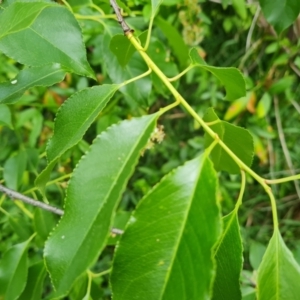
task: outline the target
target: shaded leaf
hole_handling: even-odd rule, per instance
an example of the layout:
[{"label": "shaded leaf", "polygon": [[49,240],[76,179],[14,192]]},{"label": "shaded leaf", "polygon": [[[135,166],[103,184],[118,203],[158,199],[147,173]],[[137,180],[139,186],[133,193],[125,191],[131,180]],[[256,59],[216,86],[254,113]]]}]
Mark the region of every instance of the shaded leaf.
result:
[{"label": "shaded leaf", "polygon": [[94,78],[94,74],[86,59],[86,53],[79,25],[72,13],[64,7],[50,2],[16,2],[5,9],[1,15],[0,22],[1,33],[0,36],[0,50],[10,57],[23,64],[31,66],[39,66],[52,63],[59,63],[70,71],[76,73]]},{"label": "shaded leaf", "polygon": [[25,151],[21,151],[17,153],[18,154],[12,156],[6,160],[4,164],[3,177],[5,181],[5,185],[9,188],[13,189],[14,190],[18,190],[18,189],[22,182],[22,178],[23,174],[24,173],[26,168],[27,160],[26,152]]},{"label": "shaded leaf", "polygon": [[196,48],[192,48],[190,51],[190,57],[192,64],[196,65],[207,71],[211,72],[215,77],[219,79],[224,86],[226,91],[226,100],[234,100],[246,96],[246,86],[244,78],[241,72],[237,68],[229,67],[230,68],[222,67],[215,67],[207,65],[204,60],[200,57]]},{"label": "shaded leaf", "polygon": [[273,25],[278,34],[291,25],[296,19],[300,12],[300,0],[259,0],[263,13],[269,23]]},{"label": "shaded leaf", "polygon": [[220,300],[218,299],[227,300],[238,300],[242,297],[239,283],[241,270],[242,270],[243,258],[242,253],[243,251],[239,225],[236,211],[234,211],[223,218],[223,231],[216,249],[215,256],[217,264],[217,268],[216,277],[214,282],[213,295],[213,300]]},{"label": "shaded leaf", "polygon": [[264,254],[266,250],[266,246],[260,243],[255,241],[251,241],[249,252],[249,260],[251,265],[254,270],[258,270],[260,264],[262,260]]},{"label": "shaded leaf", "polygon": [[31,239],[30,239],[22,243],[13,246],[5,252],[0,262],[0,298],[2,295],[4,300],[13,300],[17,299],[22,292],[25,287],[26,283],[28,269],[27,268],[27,251],[28,245]]},{"label": "shaded leaf", "polygon": [[44,253],[46,264],[58,296],[66,294],[70,289],[74,281],[89,267],[94,263],[106,243],[112,224],[114,212],[120,200],[121,195],[127,182],[133,171],[141,152],[146,145],[155,126],[159,114],[153,114],[114,125],[97,137],[87,154],[82,158],[74,172],[67,189],[67,196],[65,202],[65,212],[60,222],[46,242]]},{"label": "shaded leaf", "polygon": [[54,133],[47,146],[47,155],[48,165],[36,179],[36,185],[43,191],[45,185],[49,179],[51,171],[59,158],[62,154],[80,141],[88,128],[106,105],[107,103],[119,87],[119,85],[106,85],[96,86],[79,91],[66,100],[57,113],[54,126]]},{"label": "shaded leaf", "polygon": [[273,234],[258,270],[258,282],[257,292],[258,300],[287,300],[298,299],[300,294],[300,268],[290,251],[285,244],[277,228],[275,229]]},{"label": "shaded leaf", "polygon": [[210,299],[214,265],[212,257],[212,248],[218,239],[220,228],[220,219],[216,196],[217,186],[217,178],[211,164],[206,157],[202,155],[180,167],[166,176],[142,199],[130,220],[116,250],[111,277],[113,300],[145,299],[149,300],[170,299]]},{"label": "shaded leaf", "polygon": [[[0,126],[3,125],[8,127],[12,129],[13,127],[11,120],[11,112],[8,106],[4,105],[5,104],[0,104]],[[0,94],[1,92],[1,83],[0,85]]]},{"label": "shaded leaf", "polygon": [[188,56],[189,51],[187,45],[185,44],[181,34],[177,31],[177,29],[168,22],[161,17],[157,17],[155,21],[155,23],[161,30],[167,39],[172,49],[174,54],[177,58],[179,62],[182,67],[186,66],[187,63],[189,58],[189,54]]},{"label": "shaded leaf", "polygon": [[34,227],[36,232],[40,238],[45,242],[49,234],[56,224],[55,219],[52,213],[39,208],[36,208],[34,214]]},{"label": "shaded leaf", "polygon": [[[135,52],[130,60],[127,65],[123,67],[118,63],[117,58],[113,52],[109,48],[110,42],[114,35],[120,33],[120,28],[119,24],[111,23],[106,21],[105,28],[105,32],[103,36],[103,43],[102,41],[103,48],[102,50],[104,62],[107,72],[112,81],[117,83],[121,83],[136,76],[140,75],[148,70],[148,68],[146,64],[139,54],[140,53]],[[149,96],[151,92],[152,84],[151,78],[147,76],[124,86],[120,90],[124,95],[126,100],[132,107],[136,107],[138,105],[149,106],[148,102]]]},{"label": "shaded leaf", "polygon": [[46,270],[43,261],[39,261],[31,266],[28,270],[28,274],[27,283],[25,288],[18,300],[38,300],[42,299],[42,297],[43,285],[46,274]]},{"label": "shaded leaf", "polygon": [[123,35],[115,35],[111,40],[109,47],[111,51],[115,54],[117,58],[119,63],[122,67],[126,66],[132,56],[136,50],[135,49],[127,37]]},{"label": "shaded leaf", "polygon": [[60,64],[55,63],[53,64],[45,65],[37,67],[32,67],[24,69],[20,71],[16,78],[9,82],[1,83],[0,86],[0,103],[6,103],[11,104],[17,102],[26,90],[32,87],[37,86],[50,86],[63,80],[65,76],[66,72],[61,68]]},{"label": "shaded leaf", "polygon": [[[245,129],[233,125],[224,121],[220,121],[212,108],[209,108],[203,118],[205,122],[215,122],[210,127],[236,156],[241,160],[248,166],[250,167],[252,163],[254,151],[253,139],[250,133]],[[217,171],[223,170],[229,173],[236,174],[240,172],[238,165],[234,161],[220,145],[216,145],[211,152],[211,158]],[[206,132],[205,137],[205,147],[207,147],[214,141]]]}]

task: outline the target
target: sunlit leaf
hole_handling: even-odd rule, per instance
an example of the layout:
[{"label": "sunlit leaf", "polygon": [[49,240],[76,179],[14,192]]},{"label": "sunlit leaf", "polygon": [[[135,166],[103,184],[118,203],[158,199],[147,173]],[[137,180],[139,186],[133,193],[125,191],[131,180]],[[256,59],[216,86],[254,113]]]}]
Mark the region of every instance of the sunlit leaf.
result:
[{"label": "sunlit leaf", "polygon": [[60,108],[57,113],[54,126],[54,133],[47,146],[47,155],[48,165],[39,176],[36,180],[36,184],[42,191],[46,183],[49,179],[50,174],[55,164],[61,155],[70,148],[78,143],[82,138],[86,131],[114,94],[119,87],[119,85],[111,85],[106,85],[96,86],[82,90],[74,94],[69,98],[64,103]]},{"label": "sunlit leaf", "polygon": [[9,82],[1,83],[0,86],[0,103],[6,103],[11,104],[17,102],[26,90],[32,87],[37,86],[50,86],[63,80],[65,76],[66,72],[61,68],[60,64],[56,63],[55,64],[43,65],[44,66],[26,68],[19,72],[16,78],[15,78]]},{"label": "sunlit leaf", "polygon": [[262,118],[268,114],[271,104],[271,98],[269,94],[267,93],[265,93],[259,101],[257,106],[256,113],[256,114],[258,118]]},{"label": "sunlit leaf", "polygon": [[51,2],[15,2],[5,9],[1,15],[0,22],[1,33],[0,34],[0,50],[8,56],[23,64],[31,66],[40,66],[52,63],[59,63],[70,71],[83,75],[89,76],[94,78],[94,74],[86,59],[86,53],[83,42],[80,28],[73,14],[66,8]]},{"label": "sunlit leaf", "polygon": [[300,268],[292,254],[285,244],[277,228],[275,229],[273,234],[258,270],[258,282],[257,292],[258,300],[285,300],[298,299],[300,294]]},{"label": "sunlit leaf", "polygon": [[224,85],[226,92],[226,99],[230,100],[234,100],[246,96],[246,87],[244,78],[241,72],[237,68],[229,67],[228,68],[224,67],[215,67],[207,65],[205,61],[200,57],[196,48],[192,48],[190,51],[190,57],[192,64],[196,65],[203,69],[208,71],[221,81],[222,85]]},{"label": "sunlit leaf", "polygon": [[55,288],[57,297],[67,293],[76,279],[89,267],[94,263],[106,243],[112,224],[114,212],[127,182],[131,175],[142,151],[146,145],[155,127],[158,113],[128,121],[124,121],[111,127],[100,135],[95,140],[88,153],[82,158],[74,172],[67,189],[67,196],[65,202],[65,213],[57,226],[46,242],[44,254],[47,268],[50,273],[52,282]]},{"label": "sunlit leaf", "polygon": [[211,295],[211,288],[214,271],[214,265],[212,255],[212,249],[217,240],[220,230],[220,219],[216,196],[217,188],[217,179],[211,163],[205,156],[200,156],[171,172],[142,199],[137,209],[132,216],[116,250],[111,277],[113,299],[120,300],[145,299],[149,300],[170,299],[209,299]]}]

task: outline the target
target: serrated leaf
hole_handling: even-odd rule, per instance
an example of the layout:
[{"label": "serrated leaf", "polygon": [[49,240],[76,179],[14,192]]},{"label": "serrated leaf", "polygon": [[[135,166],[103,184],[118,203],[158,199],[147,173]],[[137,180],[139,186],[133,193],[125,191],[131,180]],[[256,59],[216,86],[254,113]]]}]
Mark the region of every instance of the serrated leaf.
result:
[{"label": "serrated leaf", "polygon": [[106,85],[96,86],[79,91],[66,100],[57,113],[54,126],[54,133],[47,146],[47,155],[48,165],[37,178],[35,184],[43,191],[45,185],[49,179],[50,174],[53,168],[60,156],[73,146],[77,144],[82,138],[86,131],[114,94],[119,87],[119,85],[111,84],[113,85]]},{"label": "serrated leaf", "polygon": [[[212,108],[209,108],[205,114],[203,118],[205,122],[217,122],[209,127],[214,131],[218,136],[239,159],[243,161],[246,165],[250,167],[252,163],[254,151],[253,139],[249,131],[243,128],[235,126],[229,123],[224,121],[220,121]],[[240,172],[238,165],[234,161],[220,145],[216,145],[211,152],[211,158],[217,171],[221,171],[222,170],[232,174],[236,174]],[[205,147],[207,147],[214,141],[206,132],[205,137]]]},{"label": "serrated leaf", "polygon": [[217,266],[216,279],[215,277],[213,292],[213,300],[220,300],[218,299],[227,300],[240,300],[242,297],[239,283],[241,270],[242,270],[243,258],[242,253],[243,251],[239,225],[236,211],[234,211],[223,218],[223,231],[216,249],[215,255]]},{"label": "serrated leaf", "polygon": [[275,29],[278,34],[291,25],[296,19],[300,12],[300,1],[298,0],[259,0],[263,13],[269,23],[274,26]]},{"label": "serrated leaf", "polygon": [[214,271],[214,265],[212,255],[212,249],[218,238],[220,229],[220,219],[216,196],[217,188],[217,179],[211,163],[202,155],[170,173],[143,198],[131,218],[116,250],[111,277],[113,300],[124,300],[145,299],[149,300],[170,299],[210,299],[211,289]]},{"label": "serrated leaf", "polygon": [[5,252],[0,262],[0,298],[2,295],[4,300],[13,300],[17,299],[22,292],[25,287],[26,283],[27,275],[27,251],[28,245],[31,239],[30,239],[22,243],[13,246]]},{"label": "serrated leaf", "polygon": [[155,23],[161,30],[165,36],[167,38],[170,45],[181,66],[185,66],[187,64],[189,57],[188,52],[189,54],[189,51],[187,45],[185,44],[181,34],[177,31],[177,29],[168,22],[161,17],[157,17],[155,21]]},{"label": "serrated leaf", "polygon": [[300,268],[292,254],[285,244],[280,234],[278,229],[275,229],[273,234],[258,270],[258,282],[257,292],[258,300],[287,300],[298,299],[300,294]]},{"label": "serrated leaf", "polygon": [[[105,65],[107,72],[112,81],[117,83],[121,83],[136,76],[140,75],[148,70],[147,66],[143,59],[140,57],[139,53],[134,53],[127,65],[123,67],[118,63],[117,58],[113,52],[109,48],[111,40],[115,34],[120,33],[120,28],[119,24],[112,23],[106,22],[105,32],[103,36],[103,43],[102,41],[103,48],[102,52],[103,52],[104,65]],[[132,107],[136,107],[138,105],[142,105],[148,107],[148,101],[150,93],[151,93],[152,83],[151,79],[147,76],[122,87],[120,90],[124,95],[126,99]]]},{"label": "serrated leaf", "polygon": [[46,274],[46,270],[43,261],[39,261],[31,266],[28,270],[28,274],[27,283],[25,288],[18,300],[38,300],[42,299],[42,297],[43,285]]},{"label": "serrated leaf", "polygon": [[82,75],[88,76],[94,78],[94,73],[87,61],[86,54],[79,25],[72,13],[64,7],[50,2],[16,2],[5,9],[1,15],[0,22],[1,33],[0,36],[0,50],[5,54],[23,64],[31,66],[40,66],[53,63],[59,63],[70,71]]},{"label": "serrated leaf", "polygon": [[[12,129],[13,127],[11,117],[11,112],[8,106],[4,105],[5,104],[0,104],[0,126],[3,125],[8,127]],[[0,94],[1,92],[1,83],[0,85]]]},{"label": "serrated leaf", "polygon": [[79,163],[73,174],[67,189],[67,196],[65,202],[65,213],[46,243],[44,253],[46,264],[56,291],[56,296],[64,295],[69,291],[74,281],[88,268],[94,263],[106,243],[112,223],[114,212],[120,200],[121,195],[128,180],[131,175],[143,148],[145,147],[154,129],[159,113],[126,121],[124,121],[111,127],[97,138],[86,155]]},{"label": "serrated leaf", "polygon": [[244,78],[241,72],[237,68],[229,67],[228,68],[224,67],[216,67],[207,65],[204,60],[200,57],[196,48],[192,48],[189,53],[192,64],[196,65],[201,68],[208,71],[214,75],[214,76],[220,80],[226,91],[226,98],[224,99],[230,100],[234,100],[246,96],[246,86]]},{"label": "serrated leaf", "polygon": [[66,72],[61,67],[58,63],[51,64],[37,67],[32,67],[24,69],[20,71],[16,78],[15,78],[9,82],[1,83],[0,86],[0,103],[4,103],[11,104],[17,102],[26,90],[32,87],[37,86],[50,86],[63,80],[65,76]]}]

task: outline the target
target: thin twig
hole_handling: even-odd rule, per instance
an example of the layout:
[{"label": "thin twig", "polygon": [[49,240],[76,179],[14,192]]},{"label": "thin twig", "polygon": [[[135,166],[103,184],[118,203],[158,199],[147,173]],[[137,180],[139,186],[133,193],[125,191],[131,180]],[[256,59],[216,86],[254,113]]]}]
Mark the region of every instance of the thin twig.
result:
[{"label": "thin twig", "polygon": [[[276,122],[278,130],[279,138],[288,167],[292,176],[297,174],[294,172],[294,166],[293,166],[289,151],[286,144],[285,136],[283,131],[281,119],[279,110],[278,99],[277,97],[274,97],[274,105]],[[295,180],[294,183],[297,194],[300,200],[300,189],[299,184],[297,180]]]},{"label": "thin twig", "polygon": [[59,215],[63,215],[64,211],[60,209],[49,205],[39,201],[33,199],[15,191],[3,186],[3,185],[0,184],[0,191],[4,193],[8,196],[13,200],[19,200],[23,202],[43,209]]},{"label": "thin twig", "polygon": [[123,17],[120,11],[120,9],[117,4],[115,0],[110,0],[110,3],[116,15],[117,19],[121,26],[125,34],[129,32],[133,32],[133,30],[128,26]]},{"label": "thin twig", "polygon": [[[64,213],[64,211],[58,208],[49,205],[31,198],[24,195],[20,193],[6,187],[0,184],[0,192],[2,192],[12,199],[13,200],[19,200],[27,204],[29,204],[33,206],[38,207],[45,210],[56,214],[62,216]],[[121,235],[125,232],[123,230],[116,228],[111,228],[111,233],[119,235]]]},{"label": "thin twig", "polygon": [[254,29],[261,10],[260,5],[258,5],[254,16],[248,33],[246,41],[246,53],[249,49],[251,44],[251,41]]}]

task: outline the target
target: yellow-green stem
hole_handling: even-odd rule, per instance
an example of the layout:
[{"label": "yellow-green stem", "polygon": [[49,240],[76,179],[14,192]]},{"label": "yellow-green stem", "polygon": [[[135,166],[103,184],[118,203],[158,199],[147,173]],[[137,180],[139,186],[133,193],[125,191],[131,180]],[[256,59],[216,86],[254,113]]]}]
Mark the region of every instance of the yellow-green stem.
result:
[{"label": "yellow-green stem", "polygon": [[300,180],[300,174],[296,174],[298,175],[289,176],[284,178],[276,179],[269,180],[267,179],[264,181],[268,184],[275,184],[287,182],[296,180]]},{"label": "yellow-green stem", "polygon": [[193,109],[173,86],[165,75],[144,51],[144,50],[140,44],[131,32],[127,32],[127,37],[143,58],[147,64],[149,68],[153,70],[156,74],[162,81],[174,96],[175,100],[180,102],[180,103],[198,123],[202,126],[206,133],[210,135],[213,139],[217,139],[219,144],[223,149],[237,164],[241,170],[246,172],[251,175],[254,179],[260,183],[266,191],[270,198],[272,208],[274,228],[278,227],[278,219],[277,215],[276,202],[270,188],[265,181],[265,179],[261,177],[257,174],[235,155],[230,149],[223,141],[218,138],[216,134]]}]

